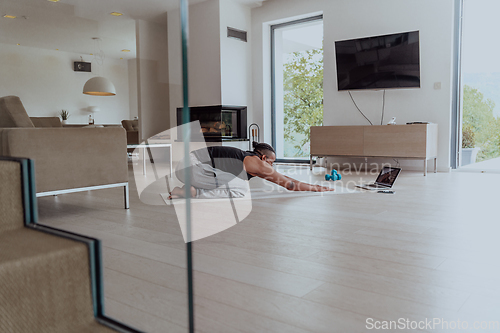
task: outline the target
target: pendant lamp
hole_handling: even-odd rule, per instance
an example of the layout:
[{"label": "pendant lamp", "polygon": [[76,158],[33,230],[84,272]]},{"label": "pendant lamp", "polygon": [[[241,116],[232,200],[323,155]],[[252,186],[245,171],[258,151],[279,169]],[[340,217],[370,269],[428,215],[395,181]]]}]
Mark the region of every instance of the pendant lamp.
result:
[{"label": "pendant lamp", "polygon": [[116,95],[116,90],[112,82],[104,77],[98,76],[90,79],[86,82],[83,89],[83,93],[88,95],[101,96],[111,96]]},{"label": "pendant lamp", "polygon": [[[99,96],[112,96],[116,95],[116,90],[112,82],[108,79],[102,76],[97,76],[88,80],[85,84],[83,88],[83,93],[88,95]],[[94,54],[94,60],[99,66],[103,65],[105,57],[104,53],[100,47],[99,43],[102,42],[100,38],[95,37],[91,39],[93,39],[96,47],[96,51]]]}]

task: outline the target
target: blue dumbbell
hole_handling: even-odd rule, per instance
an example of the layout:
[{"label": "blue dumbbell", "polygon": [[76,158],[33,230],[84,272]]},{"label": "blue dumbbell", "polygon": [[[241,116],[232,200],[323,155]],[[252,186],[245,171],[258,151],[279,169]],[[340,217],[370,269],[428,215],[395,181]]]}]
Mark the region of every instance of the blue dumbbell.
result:
[{"label": "blue dumbbell", "polygon": [[333,169],[331,172],[331,175],[326,173],[325,178],[327,181],[330,180],[334,181],[339,180],[342,178],[340,174],[336,171],[338,170]]}]

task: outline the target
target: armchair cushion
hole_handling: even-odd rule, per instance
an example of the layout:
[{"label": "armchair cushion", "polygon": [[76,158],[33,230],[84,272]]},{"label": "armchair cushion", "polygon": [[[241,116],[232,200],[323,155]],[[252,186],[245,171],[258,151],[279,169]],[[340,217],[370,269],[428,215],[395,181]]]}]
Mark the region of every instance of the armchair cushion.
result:
[{"label": "armchair cushion", "polygon": [[27,113],[19,97],[15,96],[0,97],[0,128],[25,127],[34,127],[34,126]]},{"label": "armchair cushion", "polygon": [[30,119],[35,127],[62,127],[62,124],[59,117],[30,117]]}]

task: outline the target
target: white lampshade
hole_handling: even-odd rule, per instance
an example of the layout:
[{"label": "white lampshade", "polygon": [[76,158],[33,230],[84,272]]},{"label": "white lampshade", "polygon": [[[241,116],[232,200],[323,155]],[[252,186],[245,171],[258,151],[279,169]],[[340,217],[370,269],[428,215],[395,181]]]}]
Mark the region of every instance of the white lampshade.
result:
[{"label": "white lampshade", "polygon": [[97,106],[89,106],[88,109],[89,112],[96,112],[100,111],[100,108]]},{"label": "white lampshade", "polygon": [[83,93],[85,94],[97,96],[111,96],[116,95],[116,90],[114,86],[111,81],[103,77],[93,77],[86,82],[83,89]]}]

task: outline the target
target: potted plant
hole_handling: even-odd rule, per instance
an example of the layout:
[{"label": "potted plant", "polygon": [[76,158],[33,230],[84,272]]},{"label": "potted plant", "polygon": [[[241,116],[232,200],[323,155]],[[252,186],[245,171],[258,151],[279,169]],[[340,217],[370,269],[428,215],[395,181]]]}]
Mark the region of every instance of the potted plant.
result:
[{"label": "potted plant", "polygon": [[63,110],[60,111],[59,116],[61,117],[62,123],[63,125],[67,123],[66,122],[69,117],[69,113],[68,111],[63,109]]},{"label": "potted plant", "polygon": [[475,134],[471,125],[464,125],[462,131],[462,159],[461,166],[466,166],[464,165],[472,164],[476,162],[477,155],[480,149],[481,148],[475,147]]}]

